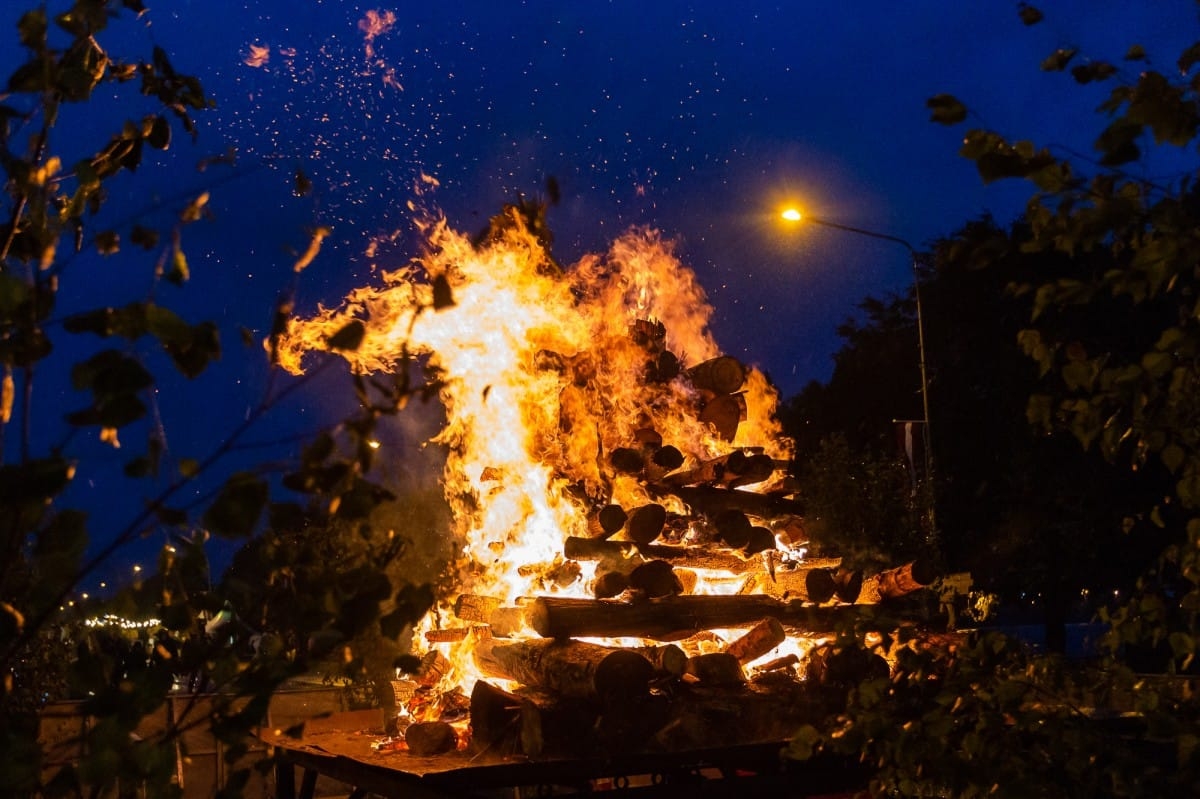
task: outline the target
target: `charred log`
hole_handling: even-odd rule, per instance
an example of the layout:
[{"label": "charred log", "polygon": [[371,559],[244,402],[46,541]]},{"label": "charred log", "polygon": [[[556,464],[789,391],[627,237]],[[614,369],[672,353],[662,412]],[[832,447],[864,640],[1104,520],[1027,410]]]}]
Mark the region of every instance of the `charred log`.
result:
[{"label": "charred log", "polygon": [[493,685],[484,680],[478,680],[472,690],[470,709],[472,736],[471,745],[473,749],[480,751],[496,747],[506,752],[514,748],[516,737],[520,731],[519,725],[521,706],[520,698]]},{"label": "charred log", "polygon": [[683,592],[684,586],[668,562],[663,560],[653,560],[640,565],[631,572],[628,578],[629,587],[638,591],[650,598],[656,598],[677,595]]},{"label": "charred log", "polygon": [[429,756],[446,753],[455,749],[457,744],[457,736],[453,728],[449,723],[436,722],[415,723],[409,726],[405,733],[405,741],[411,753],[418,756]]},{"label": "charred log", "polygon": [[809,680],[818,685],[836,689],[847,689],[867,679],[886,678],[890,675],[890,668],[886,660],[877,654],[857,647],[838,648],[826,646],[812,652],[807,661],[807,673]]},{"label": "charred log", "polygon": [[528,619],[532,628],[545,638],[598,637],[642,637],[660,640],[680,640],[698,631],[719,628],[749,627],[768,617],[774,617],[785,627],[810,632],[832,631],[857,619],[871,617],[867,606],[842,605],[829,607],[813,606],[794,601],[784,602],[766,596],[740,595],[699,595],[670,597],[637,602],[541,597],[534,600],[529,609]]},{"label": "charred log", "polygon": [[664,507],[656,503],[652,503],[634,509],[629,514],[625,526],[625,534],[631,541],[643,545],[648,544],[656,539],[662,533],[667,515]]},{"label": "charred log", "polygon": [[727,652],[717,652],[694,656],[689,659],[686,673],[702,684],[711,685],[735,685],[745,682],[745,676],[737,657]]},{"label": "charred log", "polygon": [[725,489],[707,486],[683,487],[656,483],[646,487],[652,494],[677,496],[695,512],[713,516],[723,510],[732,509],[739,510],[748,515],[767,520],[784,517],[802,515],[802,506],[798,502],[782,497],[734,489]]},{"label": "charred log", "polygon": [[702,485],[710,485],[731,488],[762,482],[770,478],[776,469],[786,468],[787,463],[775,460],[759,451],[752,449],[738,449],[725,455],[699,463],[695,467],[671,473],[662,478],[663,483],[678,487]]},{"label": "charred log", "polygon": [[930,561],[919,559],[907,564],[878,573],[870,579],[870,595],[878,596],[879,601],[898,598],[914,592],[931,584],[938,577]]},{"label": "charred log", "polygon": [[481,671],[489,677],[512,680],[527,686],[540,688],[573,698],[598,698],[604,700],[625,700],[646,695],[655,670],[650,661],[637,651],[611,648],[573,640],[532,640],[504,644],[484,640],[474,649],[474,660]]},{"label": "charred log", "polygon": [[581,561],[630,558],[639,554],[645,558],[667,560],[674,566],[690,568],[725,570],[735,573],[740,573],[760,565],[761,560],[747,559],[736,553],[697,547],[651,544],[639,546],[633,542],[600,540],[569,536],[564,542],[564,557]]},{"label": "charred log", "polygon": [[745,382],[747,374],[746,368],[734,358],[729,356],[721,356],[702,362],[686,371],[694,387],[719,395],[732,394],[740,389]]},{"label": "charred log", "polygon": [[710,426],[718,437],[724,441],[733,441],[736,437],[738,427],[747,415],[747,408],[745,399],[741,394],[720,395],[708,402],[704,407],[698,417],[699,421]]},{"label": "charred log", "polygon": [[612,598],[619,595],[629,587],[629,577],[621,572],[609,571],[597,576],[592,585],[592,593],[598,599]]},{"label": "charred log", "polygon": [[588,525],[589,533],[592,537],[606,539],[620,531],[624,526],[627,520],[627,514],[619,505],[611,504],[603,507],[588,516]]}]

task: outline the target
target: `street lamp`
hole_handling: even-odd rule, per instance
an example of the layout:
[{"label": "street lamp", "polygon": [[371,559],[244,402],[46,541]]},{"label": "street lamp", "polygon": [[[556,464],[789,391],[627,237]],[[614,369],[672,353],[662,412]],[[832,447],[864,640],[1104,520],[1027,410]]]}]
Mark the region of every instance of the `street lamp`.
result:
[{"label": "street lamp", "polygon": [[[923,411],[923,437],[926,480],[931,482],[933,473],[931,434],[925,340],[924,334],[917,251],[909,242],[901,238],[834,222],[803,214],[796,208],[787,208],[781,213],[782,218],[790,222],[799,222],[804,221],[822,226],[899,244],[906,248],[909,253],[913,273],[918,341],[919,368]],[[931,500],[929,510],[931,527],[934,527],[934,506]]]}]

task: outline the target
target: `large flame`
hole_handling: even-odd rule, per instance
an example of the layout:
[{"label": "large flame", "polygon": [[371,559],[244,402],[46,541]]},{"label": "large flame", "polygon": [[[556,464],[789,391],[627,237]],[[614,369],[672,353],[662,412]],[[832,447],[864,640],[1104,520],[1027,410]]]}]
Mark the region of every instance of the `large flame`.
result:
[{"label": "large flame", "polygon": [[565,269],[555,264],[521,206],[512,206],[496,219],[481,242],[452,229],[443,217],[421,223],[427,242],[426,254],[405,267],[383,275],[383,286],[356,289],[336,309],[323,309],[309,320],[293,320],[278,344],[278,360],[287,369],[300,373],[306,352],[328,349],[329,337],[356,319],[366,327],[361,344],[355,351],[338,350],[358,373],[385,372],[401,367],[403,353],[424,356],[440,373],[447,423],[435,440],[449,447],[443,482],[466,557],[454,592],[487,595],[511,603],[519,597],[551,590],[580,592],[588,575],[569,572],[555,585],[533,584],[545,575],[529,566],[560,561],[566,536],[586,534],[588,508],[611,502],[629,509],[651,501],[641,483],[608,467],[608,455],[657,435],[693,463],[745,446],[761,447],[772,457],[787,458],[789,446],[773,417],[778,395],[761,373],[751,369],[743,391],[746,412],[733,441],[723,440],[699,416],[701,397],[689,381],[662,367],[676,359],[683,370],[721,354],[707,327],[712,310],[693,272],[679,262],[671,241],[651,229],[630,229],[603,254],[588,255]]}]

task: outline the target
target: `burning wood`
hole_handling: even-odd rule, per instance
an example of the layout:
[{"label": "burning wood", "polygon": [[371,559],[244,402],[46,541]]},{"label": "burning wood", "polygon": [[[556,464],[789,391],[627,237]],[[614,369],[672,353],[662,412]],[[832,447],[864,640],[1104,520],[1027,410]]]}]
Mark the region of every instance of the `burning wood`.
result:
[{"label": "burning wood", "polygon": [[724,510],[733,509],[766,520],[803,515],[803,506],[794,500],[785,497],[754,493],[749,491],[705,486],[681,487],[661,483],[646,486],[652,495],[677,497],[691,508],[694,512],[712,515]]},{"label": "burning wood", "polygon": [[769,652],[785,641],[787,636],[782,624],[776,618],[767,618],[755,625],[741,637],[731,643],[725,651],[734,657],[741,665],[756,660]]},{"label": "burning wood", "polygon": [[526,620],[538,634],[546,638],[603,637],[640,637],[661,640],[678,640],[700,630],[750,627],[767,617],[777,618],[785,627],[806,632],[830,632],[870,613],[864,606],[842,605],[828,607],[811,605],[796,601],[784,602],[766,596],[744,595],[692,595],[631,602],[550,597],[539,597],[532,602]]},{"label": "burning wood", "polygon": [[[383,287],[356,290],[343,305],[304,322],[293,320],[278,338],[278,362],[298,372],[305,351],[323,347],[350,323],[362,328],[360,346],[338,351],[358,374],[407,367],[414,356],[431,365],[448,423],[435,441],[446,446],[445,489],[455,519],[461,583],[452,609],[445,603],[417,627],[415,639],[428,647],[412,680],[397,681],[397,698],[421,724],[410,725],[409,750],[439,752],[456,739],[437,722],[460,722],[469,687],[472,747],[541,756],[567,750],[713,745],[791,733],[798,720],[823,710],[818,697],[795,677],[819,636],[877,616],[870,604],[904,595],[934,579],[921,561],[865,578],[835,558],[802,558],[808,537],[794,479],[785,474],[793,452],[773,414],[778,397],[763,374],[722,353],[708,334],[709,309],[693,274],[676,261],[669,243],[650,231],[633,231],[606,253],[563,268],[547,252],[548,232],[535,203],[506,207],[476,239],[455,232],[441,219],[421,220],[430,240],[419,263],[385,274]],[[879,663],[824,649],[809,665],[813,684],[840,685],[860,674],[877,674]],[[774,652],[776,656],[749,682],[745,671]],[[604,646],[581,638],[627,639]]]},{"label": "burning wood", "polygon": [[474,660],[485,675],[553,691],[567,698],[629,699],[646,694],[655,672],[653,664],[641,653],[626,649],[613,648],[572,640],[531,640],[505,644],[493,641],[482,642],[473,649]]},{"label": "burning wood", "polygon": [[864,587],[864,601],[885,601],[910,594],[933,583],[937,576],[930,562],[917,560],[901,566],[873,575]]},{"label": "burning wood", "polygon": [[675,565],[689,568],[727,571],[736,574],[760,567],[762,562],[749,559],[732,551],[698,546],[683,546],[654,544],[640,545],[630,542],[568,537],[564,543],[564,557],[579,561],[593,561],[605,559],[629,559],[639,555],[644,558],[663,560]]}]

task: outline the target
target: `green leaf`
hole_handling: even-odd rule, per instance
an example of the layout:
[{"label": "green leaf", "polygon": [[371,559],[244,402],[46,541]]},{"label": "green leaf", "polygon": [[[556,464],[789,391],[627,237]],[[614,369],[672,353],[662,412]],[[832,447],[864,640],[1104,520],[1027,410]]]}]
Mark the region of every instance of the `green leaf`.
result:
[{"label": "green leaf", "polygon": [[240,472],[229,478],[210,507],[204,513],[202,519],[203,525],[216,535],[226,538],[245,538],[253,533],[268,499],[268,486],[264,480],[250,472]]},{"label": "green leaf", "polygon": [[1118,72],[1116,67],[1106,62],[1092,62],[1087,64],[1077,66],[1071,69],[1071,73],[1075,80],[1081,84],[1087,84],[1092,82],[1105,80]]},{"label": "green leaf", "polygon": [[26,464],[0,466],[0,505],[9,506],[32,502],[42,505],[46,504],[66,488],[74,474],[74,467],[65,458],[56,457],[31,461]]},{"label": "green leaf", "polygon": [[23,13],[17,25],[21,45],[32,50],[39,50],[44,47],[48,28],[47,18],[44,9],[37,9]]},{"label": "green leaf", "polygon": [[126,426],[145,417],[147,412],[145,404],[133,394],[117,394],[97,399],[94,405],[87,408],[69,413],[64,417],[68,424],[81,427],[91,426],[116,429]]},{"label": "green leaf", "polygon": [[1186,464],[1180,479],[1176,484],[1176,492],[1183,506],[1187,508],[1193,508],[1200,507],[1200,466],[1194,458]]},{"label": "green leaf", "polygon": [[159,150],[167,150],[169,146],[171,137],[171,131],[170,126],[166,118],[161,115],[152,116],[146,139],[147,143],[152,147]]},{"label": "green leaf", "polygon": [[173,249],[171,263],[171,267],[168,271],[165,276],[168,281],[176,285],[181,285],[190,278],[190,271],[186,257],[180,246],[176,245]]},{"label": "green leaf", "polygon": [[1136,142],[1144,127],[1123,117],[1117,119],[1104,130],[1095,142],[1094,147],[1103,154],[1102,163],[1107,166],[1116,166],[1136,160],[1141,157],[1141,151]]},{"label": "green leaf", "polygon": [[1175,658],[1182,659],[1195,654],[1196,646],[1195,640],[1191,635],[1178,631],[1170,633],[1168,640]]},{"label": "green leaf", "polygon": [[1200,122],[1200,114],[1191,98],[1185,94],[1183,89],[1173,85],[1161,74],[1150,70],[1142,73],[1129,101],[1127,116],[1132,121],[1149,127],[1157,143],[1167,143],[1177,146],[1186,146],[1196,134],[1197,127]]},{"label": "green leaf", "polygon": [[1060,48],[1041,62],[1041,69],[1045,71],[1060,71],[1064,70],[1077,53],[1077,50],[1072,48]]},{"label": "green leaf", "polygon": [[160,506],[155,509],[155,515],[162,525],[180,527],[187,526],[189,521],[189,517],[186,511],[165,506]]},{"label": "green leaf", "polygon": [[159,239],[159,234],[156,230],[139,225],[134,225],[130,233],[130,241],[134,244],[144,249],[149,250],[157,246]]},{"label": "green leaf", "polygon": [[304,448],[301,458],[305,465],[313,466],[321,464],[333,453],[335,444],[334,437],[327,432],[322,432],[315,437],[311,443]]},{"label": "green leaf", "polygon": [[153,382],[153,377],[138,361],[117,350],[108,349],[100,352],[88,359],[75,365],[71,371],[72,385],[78,390],[90,390],[99,395],[104,396],[133,393],[149,387]]},{"label": "green leaf", "polygon": [[1042,21],[1044,17],[1043,13],[1038,9],[1023,2],[1018,5],[1019,15],[1023,23],[1027,26],[1032,26]]},{"label": "green leaf", "polygon": [[171,310],[157,305],[148,305],[146,309],[147,330],[156,337],[179,371],[190,379],[199,376],[210,362],[221,357],[219,330],[213,322],[202,322],[194,326],[188,324]]},{"label": "green leaf", "polygon": [[70,10],[59,15],[55,20],[56,24],[64,30],[79,38],[90,37],[107,27],[107,10],[104,3],[92,2],[76,2]]},{"label": "green leaf", "polygon": [[1130,61],[1136,61],[1145,60],[1146,54],[1144,47],[1139,44],[1134,44],[1129,47],[1124,56],[1124,59]]},{"label": "green leaf", "polygon": [[20,277],[9,272],[0,272],[0,318],[9,319],[26,303],[30,300],[31,296],[30,286]]},{"label": "green leaf", "polygon": [[1186,75],[1200,60],[1200,41],[1192,44],[1185,49],[1177,61],[1177,66],[1181,74]]},{"label": "green leaf", "polygon": [[416,586],[410,584],[402,586],[396,593],[392,612],[380,618],[381,631],[385,637],[396,639],[406,626],[414,624],[424,617],[433,604],[435,598],[431,584],[424,584]]},{"label": "green leaf", "polygon": [[1159,352],[1150,352],[1143,355],[1141,362],[1141,366],[1150,377],[1156,379],[1163,377],[1169,373],[1174,365],[1174,358],[1169,353]]},{"label": "green leaf", "polygon": [[926,106],[931,110],[931,121],[948,125],[957,124],[965,120],[967,113],[967,108],[954,96],[947,94],[939,94],[926,100]]},{"label": "green leaf", "polygon": [[101,255],[109,256],[119,252],[120,246],[120,240],[119,235],[114,231],[108,230],[100,232],[96,236],[95,241],[97,249]]},{"label": "green leaf", "polygon": [[815,754],[822,737],[819,731],[812,724],[803,724],[791,738],[788,745],[784,751],[786,757],[797,760],[808,760]]},{"label": "green leaf", "polygon": [[365,326],[362,321],[356,319],[348,323],[327,339],[328,346],[332,349],[337,349],[349,351],[354,351],[359,348],[365,335]]},{"label": "green leaf", "polygon": [[1086,360],[1068,362],[1062,369],[1062,377],[1068,389],[1077,390],[1091,391],[1099,370],[1093,362]]},{"label": "green leaf", "polygon": [[53,87],[57,71],[57,67],[52,58],[46,55],[39,55],[17,69],[10,75],[7,85],[8,91],[12,93],[32,93],[39,94],[49,90]]},{"label": "green leaf", "polygon": [[1173,442],[1163,448],[1160,454],[1160,458],[1171,473],[1177,473],[1187,457],[1184,448]]}]

